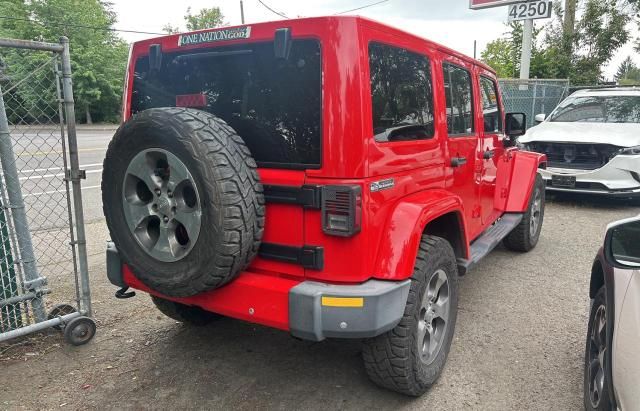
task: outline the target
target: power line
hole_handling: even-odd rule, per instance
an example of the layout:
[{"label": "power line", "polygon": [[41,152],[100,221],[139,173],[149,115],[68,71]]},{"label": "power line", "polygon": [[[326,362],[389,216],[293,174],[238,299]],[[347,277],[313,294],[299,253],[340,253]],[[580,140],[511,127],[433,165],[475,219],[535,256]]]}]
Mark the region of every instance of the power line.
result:
[{"label": "power line", "polygon": [[20,21],[28,22],[34,24],[38,24],[44,26],[70,27],[75,28],[81,28],[98,30],[102,31],[121,32],[139,34],[162,35],[166,35],[167,33],[148,32],[140,31],[119,29],[103,27],[99,27],[83,25],[60,23],[45,23],[33,20],[21,18],[6,16],[0,16],[0,19]]},{"label": "power line", "polygon": [[347,10],[341,12],[335,13],[337,15],[344,14],[374,6],[380,4],[390,1],[388,0],[383,0],[379,1],[361,6],[353,9]]},{"label": "power line", "polygon": [[288,19],[290,18],[283,13],[282,13],[275,10],[266,4],[261,0],[258,0],[259,3],[273,13],[279,16],[284,18]]}]

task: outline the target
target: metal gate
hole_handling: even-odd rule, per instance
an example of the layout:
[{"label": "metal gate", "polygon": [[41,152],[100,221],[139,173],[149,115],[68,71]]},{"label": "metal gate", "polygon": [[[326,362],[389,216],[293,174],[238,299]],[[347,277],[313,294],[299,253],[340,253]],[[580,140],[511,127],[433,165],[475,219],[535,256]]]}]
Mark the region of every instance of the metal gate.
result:
[{"label": "metal gate", "polygon": [[0,219],[0,342],[50,327],[64,329],[66,339],[73,344],[81,344],[90,340],[95,332],[95,323],[90,319],[91,307],[85,234],[80,181],[84,174],[79,168],[69,48],[69,41],[63,36],[58,44],[5,39],[0,39]]}]

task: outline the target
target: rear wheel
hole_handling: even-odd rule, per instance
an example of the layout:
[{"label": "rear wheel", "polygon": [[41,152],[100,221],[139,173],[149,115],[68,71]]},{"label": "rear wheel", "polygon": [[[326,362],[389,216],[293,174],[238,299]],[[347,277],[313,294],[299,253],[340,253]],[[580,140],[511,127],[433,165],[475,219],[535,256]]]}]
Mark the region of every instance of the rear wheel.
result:
[{"label": "rear wheel", "polygon": [[180,322],[196,326],[204,326],[222,317],[220,315],[206,311],[199,307],[186,305],[160,298],[155,296],[151,296],[154,305],[166,316]]},{"label": "rear wheel", "polygon": [[606,333],[607,323],[606,313],[607,309],[606,302],[605,287],[603,286],[598,291],[593,302],[590,313],[585,354],[584,379],[584,404],[586,410],[595,410],[602,411],[611,409],[611,399],[609,391],[606,371],[608,367],[606,354],[608,349],[608,341]]},{"label": "rear wheel", "polygon": [[545,204],[545,184],[541,175],[537,174],[527,210],[524,215],[522,220],[503,241],[504,245],[509,249],[514,251],[527,252],[534,248],[537,245],[540,235],[544,218]]},{"label": "rear wheel", "polygon": [[458,288],[458,275],[455,256],[451,245],[443,238],[424,235],[420,245],[403,318],[395,328],[388,332],[365,342],[363,348],[363,358],[366,370],[372,381],[381,386],[403,394],[414,396],[422,395],[439,377],[443,369],[451,344],[457,316]]}]

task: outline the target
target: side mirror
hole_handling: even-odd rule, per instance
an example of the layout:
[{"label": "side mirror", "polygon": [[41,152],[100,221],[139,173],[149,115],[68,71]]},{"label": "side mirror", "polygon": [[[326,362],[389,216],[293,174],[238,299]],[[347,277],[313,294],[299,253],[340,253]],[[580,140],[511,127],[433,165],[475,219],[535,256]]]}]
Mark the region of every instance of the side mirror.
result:
[{"label": "side mirror", "polygon": [[615,223],[608,228],[605,243],[605,255],[607,260],[615,267],[627,269],[640,269],[640,219],[637,218],[629,220],[625,220],[619,223]]},{"label": "side mirror", "polygon": [[546,117],[547,116],[543,113],[539,114],[536,114],[534,118],[537,123],[545,122],[544,121]]},{"label": "side mirror", "polygon": [[505,133],[509,138],[513,139],[520,136],[524,135],[526,132],[526,113],[507,113],[505,117]]}]

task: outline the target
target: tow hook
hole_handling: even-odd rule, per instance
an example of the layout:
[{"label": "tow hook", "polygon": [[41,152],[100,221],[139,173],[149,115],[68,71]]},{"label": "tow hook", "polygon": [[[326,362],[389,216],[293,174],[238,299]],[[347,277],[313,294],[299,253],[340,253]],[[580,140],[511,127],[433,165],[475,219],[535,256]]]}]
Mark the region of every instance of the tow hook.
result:
[{"label": "tow hook", "polygon": [[135,296],[137,294],[133,291],[128,291],[129,287],[124,287],[115,292],[115,297],[119,299],[127,299]]}]

